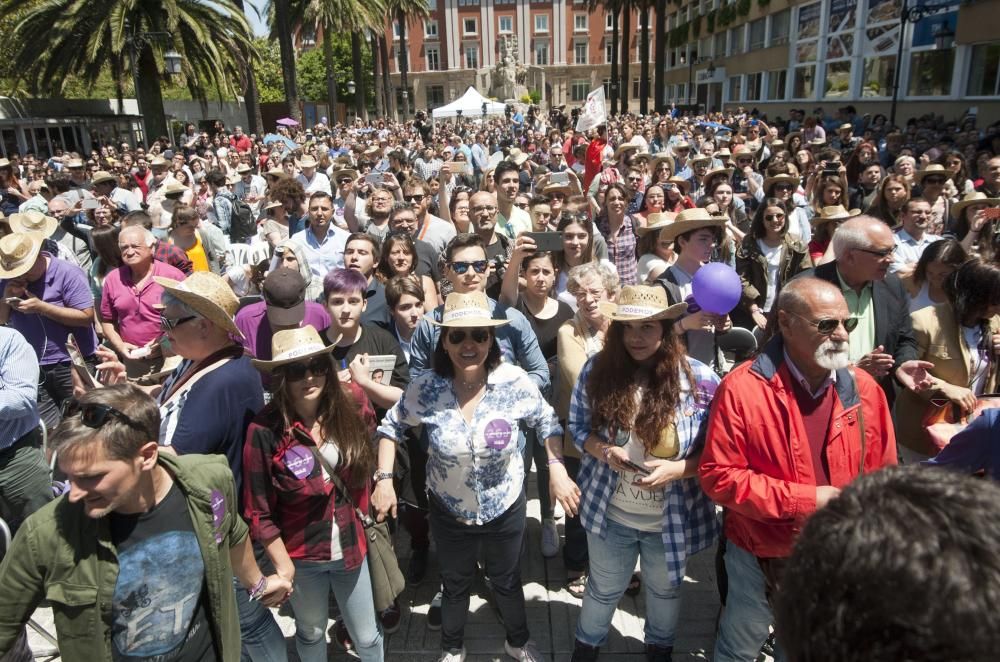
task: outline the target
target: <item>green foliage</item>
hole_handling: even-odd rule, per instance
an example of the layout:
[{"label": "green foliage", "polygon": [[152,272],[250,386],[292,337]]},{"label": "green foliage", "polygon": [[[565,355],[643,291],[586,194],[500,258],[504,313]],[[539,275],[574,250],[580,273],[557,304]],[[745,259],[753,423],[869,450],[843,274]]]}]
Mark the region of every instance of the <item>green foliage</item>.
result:
[{"label": "green foliage", "polygon": [[529,99],[532,104],[536,104],[540,103],[542,96],[540,90],[530,90],[529,93]]},{"label": "green foliage", "polygon": [[731,3],[721,6],[718,12],[717,23],[720,27],[725,28],[732,24],[736,18],[736,6]]},{"label": "green foliage", "polygon": [[770,4],[770,0],[757,0],[758,4],[759,7],[763,8],[769,5]]},{"label": "green foliage", "polygon": [[[254,67],[261,103],[285,101],[284,85],[280,64],[279,46],[276,41],[257,39],[256,44],[262,56],[260,62]],[[296,63],[296,74],[302,99],[308,101],[327,102],[326,70],[321,46],[299,53]],[[353,78],[349,34],[336,34],[333,41],[335,75],[337,83],[338,100],[350,104],[352,99],[347,90],[347,82]],[[362,60],[362,70],[365,74],[365,90],[370,101],[374,102],[374,69],[369,48],[364,48]]]},{"label": "green foliage", "polygon": [[690,22],[679,25],[669,33],[668,40],[669,47],[676,48],[685,45],[688,41],[690,26]]},{"label": "green foliage", "polygon": [[717,15],[717,10],[713,9],[706,14],[706,29],[708,34],[711,34],[715,32],[715,28]]},{"label": "green foliage", "polygon": [[751,0],[737,0],[736,7],[738,15],[742,17],[746,17],[749,13],[751,6]]},{"label": "green foliage", "polygon": [[691,31],[694,39],[698,39],[701,33],[702,15],[698,14],[692,21],[692,26]]}]

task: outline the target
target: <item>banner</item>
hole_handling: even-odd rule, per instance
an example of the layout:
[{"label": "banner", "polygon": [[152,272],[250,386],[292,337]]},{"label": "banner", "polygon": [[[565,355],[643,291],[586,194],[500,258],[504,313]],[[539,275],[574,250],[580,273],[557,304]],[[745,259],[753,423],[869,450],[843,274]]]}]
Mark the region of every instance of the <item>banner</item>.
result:
[{"label": "banner", "polygon": [[588,94],[583,109],[580,114],[576,126],[576,131],[585,132],[607,122],[607,115],[604,88],[600,86]]}]

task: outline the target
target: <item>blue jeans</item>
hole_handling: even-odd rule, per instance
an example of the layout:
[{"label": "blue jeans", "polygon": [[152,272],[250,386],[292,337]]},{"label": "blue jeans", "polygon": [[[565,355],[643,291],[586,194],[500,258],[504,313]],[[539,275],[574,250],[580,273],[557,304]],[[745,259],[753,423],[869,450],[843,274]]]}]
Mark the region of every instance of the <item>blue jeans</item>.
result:
[{"label": "blue jeans", "polygon": [[591,646],[600,646],[605,643],[612,618],[632,576],[637,558],[641,558],[642,579],[646,597],[646,616],[644,630],[645,643],[663,647],[672,647],[680,609],[680,586],[672,587],[669,583],[662,533],[635,530],[608,519],[605,538],[587,532],[590,569],[581,611],[576,630],[576,640]]},{"label": "blue jeans", "polygon": [[[773,614],[766,597],[764,575],[754,555],[736,545],[730,539],[727,543],[724,559],[728,580],[728,589],[726,603],[719,626],[714,655],[714,662],[742,662],[755,659],[769,634],[769,627],[773,621]],[[785,658],[782,652],[776,645],[774,655],[775,662],[782,662]]]},{"label": "blue jeans", "polygon": [[239,581],[234,577],[233,581],[240,624],[242,649],[241,659],[256,662],[287,662],[287,648],[283,633],[274,618],[272,612],[259,601],[250,601],[248,593]]},{"label": "blue jeans", "polygon": [[295,641],[297,651],[301,662],[327,662],[327,650],[326,633],[329,616],[329,594],[332,589],[356,651],[363,662],[383,662],[383,639],[380,627],[376,619],[367,557],[360,567],[352,571],[345,570],[343,561],[319,562],[294,561],[296,571],[293,591],[290,601],[295,617],[296,630]]}]

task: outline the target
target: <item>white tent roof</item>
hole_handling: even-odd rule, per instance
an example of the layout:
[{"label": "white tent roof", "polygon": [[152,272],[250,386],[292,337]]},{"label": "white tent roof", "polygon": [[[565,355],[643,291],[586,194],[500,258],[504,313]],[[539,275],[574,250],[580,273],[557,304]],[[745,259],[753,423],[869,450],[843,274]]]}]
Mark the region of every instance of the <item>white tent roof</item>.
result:
[{"label": "white tent roof", "polygon": [[460,98],[447,105],[432,110],[432,118],[456,117],[461,110],[463,117],[473,118],[482,116],[483,110],[483,103],[485,103],[487,115],[503,115],[505,110],[505,103],[491,101],[480,94],[474,87],[470,86]]}]

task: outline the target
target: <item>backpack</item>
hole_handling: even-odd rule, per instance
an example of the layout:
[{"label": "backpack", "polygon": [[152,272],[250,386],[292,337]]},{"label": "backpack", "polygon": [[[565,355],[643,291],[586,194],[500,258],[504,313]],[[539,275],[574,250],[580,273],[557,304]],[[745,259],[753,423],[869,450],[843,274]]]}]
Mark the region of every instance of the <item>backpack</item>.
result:
[{"label": "backpack", "polygon": [[[257,234],[257,226],[253,212],[248,203],[229,192],[219,194],[231,203],[232,209],[229,233],[231,241],[235,243],[248,243],[250,239]],[[215,214],[218,215],[217,209]]]}]

